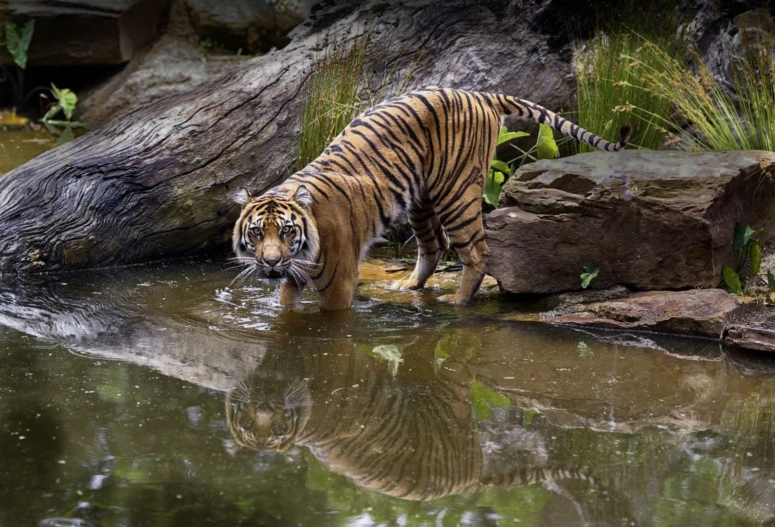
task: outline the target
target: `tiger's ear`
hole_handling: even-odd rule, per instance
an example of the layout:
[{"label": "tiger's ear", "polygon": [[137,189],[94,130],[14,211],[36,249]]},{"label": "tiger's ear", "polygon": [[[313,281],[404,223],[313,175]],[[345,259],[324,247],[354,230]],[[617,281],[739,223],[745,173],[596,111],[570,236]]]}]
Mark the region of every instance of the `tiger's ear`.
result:
[{"label": "tiger's ear", "polygon": [[235,202],[241,205],[245,205],[251,201],[253,197],[247,189],[242,186],[237,192],[234,197]]},{"label": "tiger's ear", "polygon": [[300,185],[297,189],[294,195],[293,199],[300,205],[304,208],[309,208],[313,202],[313,198],[311,194],[308,190],[304,185]]}]

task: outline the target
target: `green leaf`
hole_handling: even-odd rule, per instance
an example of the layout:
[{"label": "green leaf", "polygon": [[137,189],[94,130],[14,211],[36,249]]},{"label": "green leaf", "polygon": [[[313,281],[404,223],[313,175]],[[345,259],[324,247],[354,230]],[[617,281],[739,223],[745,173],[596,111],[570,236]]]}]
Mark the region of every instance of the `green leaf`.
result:
[{"label": "green leaf", "polygon": [[767,277],[768,287],[769,291],[775,293],[775,276],[769,269],[767,272]]},{"label": "green leaf", "polygon": [[541,124],[539,128],[538,141],[537,139],[536,148],[539,159],[553,159],[559,157],[559,149],[553,135],[553,130],[549,125]]},{"label": "green leaf", "polygon": [[497,208],[498,198],[502,189],[502,185],[505,180],[504,174],[496,170],[490,169],[486,180],[483,195],[485,202]]},{"label": "green leaf", "polygon": [[580,276],[581,278],[581,285],[582,289],[586,289],[590,284],[593,279],[598,275],[600,269],[599,266],[595,266],[585,265]]},{"label": "green leaf", "polygon": [[751,260],[751,271],[754,277],[759,274],[762,260],[762,252],[760,247],[757,241],[752,239],[748,242],[749,248],[749,253]]},{"label": "green leaf", "polygon": [[26,69],[27,57],[27,53],[34,30],[34,19],[29,19],[21,28],[11,21],[5,22],[5,29],[6,43],[9,51],[13,58],[15,63],[22,69]]},{"label": "green leaf", "polygon": [[517,138],[529,136],[531,134],[524,132],[509,132],[505,126],[502,126],[500,130],[499,135],[497,142],[497,145],[500,145],[506,142]]},{"label": "green leaf", "polygon": [[60,90],[52,83],[52,92],[54,96],[65,115],[67,120],[70,120],[77,104],[78,99],[75,93],[69,89],[65,88]]},{"label": "green leaf", "polygon": [[743,293],[739,276],[735,270],[725,264],[724,264],[722,268],[722,274],[724,281],[731,291],[736,294],[742,296]]},{"label": "green leaf", "polygon": [[577,345],[578,357],[587,357],[594,356],[594,354],[589,347],[584,341],[579,341]]},{"label": "green leaf", "polygon": [[750,228],[750,227],[739,222],[735,223],[735,229],[733,247],[736,250],[742,250],[749,241],[751,237],[754,233],[759,232]]},{"label": "green leaf", "polygon": [[494,158],[491,162],[491,167],[496,170],[501,172],[504,174],[510,174],[511,171],[509,165],[504,162]]},{"label": "green leaf", "polygon": [[510,407],[510,400],[505,396],[499,393],[493,391],[488,388],[480,381],[475,381],[472,386],[471,392],[471,396],[474,419],[480,421],[489,421],[491,417],[491,407]]}]

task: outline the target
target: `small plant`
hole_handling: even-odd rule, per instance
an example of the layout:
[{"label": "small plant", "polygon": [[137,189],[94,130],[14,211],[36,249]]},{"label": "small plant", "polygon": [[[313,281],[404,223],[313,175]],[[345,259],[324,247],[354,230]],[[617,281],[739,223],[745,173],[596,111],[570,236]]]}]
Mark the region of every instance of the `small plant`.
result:
[{"label": "small plant", "polygon": [[594,278],[598,276],[600,268],[597,266],[585,265],[580,276],[581,280],[581,285],[582,289],[586,289],[590,284]]},{"label": "small plant", "polygon": [[[485,202],[493,207],[497,207],[498,199],[503,185],[511,173],[511,169],[506,162],[493,158],[489,169],[484,188],[483,197]],[[505,126],[501,126],[497,142],[498,146],[508,141],[521,137],[530,136],[525,132],[509,132]]]},{"label": "small plant", "polygon": [[[735,231],[733,241],[733,249],[740,252],[740,257],[736,270],[724,264],[722,267],[722,277],[724,282],[731,291],[736,294],[742,296],[744,293],[739,273],[743,268],[748,260],[750,260],[750,266],[751,276],[755,277],[759,275],[762,259],[762,252],[759,243],[753,236],[757,231],[748,226],[738,222],[735,225]],[[770,282],[770,278],[771,274],[768,270],[768,285]]]},{"label": "small plant", "polygon": [[541,124],[539,127],[539,131],[535,149],[539,160],[559,158],[560,154],[558,145],[554,139],[553,130],[551,127],[545,124]]},{"label": "small plant", "polygon": [[59,89],[52,83],[51,88],[51,92],[56,102],[51,106],[42,119],[44,122],[53,123],[52,118],[60,114],[64,114],[66,120],[70,121],[78,101],[78,99],[75,93],[68,89]]},{"label": "small plant", "polygon": [[4,74],[0,82],[8,82],[11,87],[14,102],[18,104],[23,101],[24,87],[24,73],[27,63],[27,52],[34,32],[35,20],[31,19],[20,26],[11,21],[6,21],[4,25],[3,39],[0,44],[6,46],[16,65],[15,69],[3,67]]}]

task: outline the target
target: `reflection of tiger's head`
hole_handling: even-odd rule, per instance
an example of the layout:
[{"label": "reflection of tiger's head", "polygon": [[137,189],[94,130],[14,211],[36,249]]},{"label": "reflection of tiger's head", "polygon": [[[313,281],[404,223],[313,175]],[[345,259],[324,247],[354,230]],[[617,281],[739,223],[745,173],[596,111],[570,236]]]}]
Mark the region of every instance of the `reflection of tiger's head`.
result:
[{"label": "reflection of tiger's head", "polygon": [[244,264],[260,278],[270,279],[293,278],[299,283],[308,283],[309,273],[314,266],[313,261],[317,254],[319,244],[316,224],[310,210],[314,199],[304,186],[299,186],[290,198],[276,189],[256,198],[245,195],[238,200],[245,205],[233,230],[233,249],[239,261]]},{"label": "reflection of tiger's head", "polygon": [[233,438],[238,445],[257,450],[271,450],[284,452],[294,444],[298,435],[303,429],[309,417],[311,398],[306,382],[298,378],[288,383],[283,376],[271,376],[250,380],[250,389],[245,382],[241,382],[229,394],[226,401],[226,416]]}]

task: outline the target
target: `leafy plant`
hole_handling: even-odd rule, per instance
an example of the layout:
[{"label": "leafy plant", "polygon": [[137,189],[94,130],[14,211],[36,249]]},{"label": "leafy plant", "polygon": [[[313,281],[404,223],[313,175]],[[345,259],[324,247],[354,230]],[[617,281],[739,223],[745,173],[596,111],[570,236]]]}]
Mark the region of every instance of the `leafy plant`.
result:
[{"label": "leafy plant", "polygon": [[[503,183],[507,180],[511,173],[511,169],[507,163],[494,157],[490,165],[485,183],[483,196],[486,203],[496,208]],[[529,136],[527,132],[509,132],[505,126],[502,126],[497,140],[497,147],[509,141],[517,138]]]},{"label": "leafy plant", "polygon": [[43,118],[43,121],[51,121],[53,117],[57,116],[58,114],[63,113],[67,121],[70,121],[78,101],[76,94],[67,88],[59,89],[52,83],[51,92],[56,102],[46,113]]},{"label": "leafy plant", "polygon": [[581,280],[581,285],[582,289],[586,289],[590,284],[593,279],[597,277],[600,269],[599,266],[584,265],[580,276]]},{"label": "leafy plant", "polygon": [[734,293],[741,296],[743,295],[742,285],[738,274],[735,270],[725,264],[722,267],[722,274],[724,281],[729,289]]},{"label": "leafy plant", "polygon": [[[747,260],[750,259],[751,265],[751,274],[754,278],[759,274],[762,260],[762,253],[761,248],[758,242],[753,236],[758,231],[751,228],[750,226],[737,222],[735,226],[733,241],[733,249],[741,252],[739,261],[736,270],[726,265],[722,265],[722,277],[724,282],[730,290],[734,293],[742,296],[744,294],[739,274],[740,270],[744,267]],[[768,284],[770,284],[770,277],[772,273],[768,271]]]},{"label": "leafy plant", "polygon": [[553,130],[550,126],[542,123],[539,127],[538,140],[537,138],[536,149],[538,160],[549,159],[559,158],[559,147],[554,139]]},{"label": "leafy plant", "polygon": [[5,23],[5,43],[14,61],[22,70],[26,69],[27,59],[27,53],[34,31],[35,19],[30,19],[20,27],[10,20]]}]

